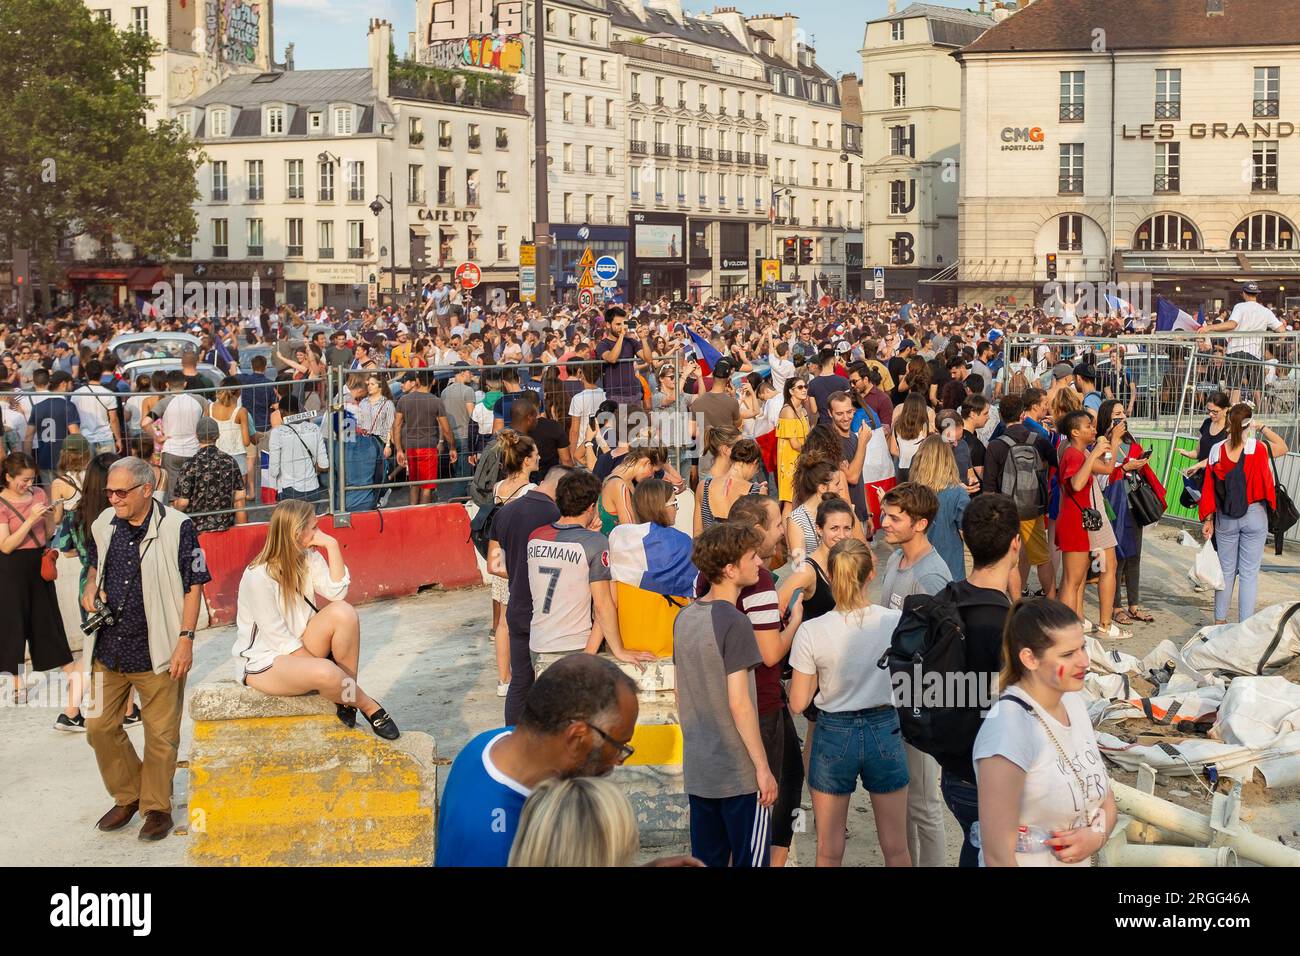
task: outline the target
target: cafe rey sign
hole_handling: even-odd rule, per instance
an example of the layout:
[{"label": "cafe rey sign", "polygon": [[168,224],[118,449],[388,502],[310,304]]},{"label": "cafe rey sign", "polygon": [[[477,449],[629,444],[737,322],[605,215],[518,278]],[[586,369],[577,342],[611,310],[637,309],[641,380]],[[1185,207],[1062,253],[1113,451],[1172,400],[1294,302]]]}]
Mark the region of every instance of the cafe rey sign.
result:
[{"label": "cafe rey sign", "polygon": [[417,216],[420,221],[439,222],[474,222],[477,214],[475,211],[469,210],[425,209],[418,210]]}]

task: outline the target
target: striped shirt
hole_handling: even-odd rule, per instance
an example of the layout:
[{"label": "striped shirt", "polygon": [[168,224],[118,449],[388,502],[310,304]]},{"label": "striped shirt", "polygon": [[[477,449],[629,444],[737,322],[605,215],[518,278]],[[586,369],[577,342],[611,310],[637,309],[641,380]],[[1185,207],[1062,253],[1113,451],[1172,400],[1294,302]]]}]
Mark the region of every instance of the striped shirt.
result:
[{"label": "striped shirt", "polygon": [[[744,589],[739,593],[736,606],[748,618],[757,636],[761,632],[779,632],[781,628],[781,618],[775,581],[770,571],[763,567],[755,584]],[[781,662],[771,667],[761,663],[755,669],[757,712],[761,715],[779,710],[784,701],[781,683]],[[709,589],[708,581],[701,574],[696,580],[696,598],[702,597]]]}]

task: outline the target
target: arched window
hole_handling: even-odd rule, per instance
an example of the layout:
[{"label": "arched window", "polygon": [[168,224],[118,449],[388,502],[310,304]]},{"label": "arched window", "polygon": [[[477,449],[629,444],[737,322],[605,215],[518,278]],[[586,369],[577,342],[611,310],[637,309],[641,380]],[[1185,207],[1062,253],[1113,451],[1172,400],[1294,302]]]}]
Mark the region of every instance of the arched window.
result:
[{"label": "arched window", "polygon": [[1275,213],[1256,213],[1239,223],[1232,232],[1230,245],[1233,250],[1256,251],[1292,250],[1297,249],[1295,230],[1290,221]]},{"label": "arched window", "polygon": [[1148,219],[1138,227],[1133,248],[1140,251],[1193,251],[1201,248],[1199,232],[1191,220],[1176,213],[1160,213]]}]

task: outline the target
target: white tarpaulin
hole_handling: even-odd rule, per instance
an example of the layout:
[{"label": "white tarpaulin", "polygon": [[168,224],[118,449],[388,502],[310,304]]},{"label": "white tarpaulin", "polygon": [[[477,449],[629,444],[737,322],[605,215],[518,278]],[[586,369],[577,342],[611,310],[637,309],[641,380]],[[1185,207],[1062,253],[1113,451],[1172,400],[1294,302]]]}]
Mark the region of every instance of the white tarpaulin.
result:
[{"label": "white tarpaulin", "polygon": [[1213,625],[1202,629],[1183,647],[1182,658],[1192,668],[1199,671],[1219,671],[1231,674],[1256,675],[1267,669],[1282,668],[1300,655],[1300,603],[1274,605],[1260,611],[1240,624]]}]

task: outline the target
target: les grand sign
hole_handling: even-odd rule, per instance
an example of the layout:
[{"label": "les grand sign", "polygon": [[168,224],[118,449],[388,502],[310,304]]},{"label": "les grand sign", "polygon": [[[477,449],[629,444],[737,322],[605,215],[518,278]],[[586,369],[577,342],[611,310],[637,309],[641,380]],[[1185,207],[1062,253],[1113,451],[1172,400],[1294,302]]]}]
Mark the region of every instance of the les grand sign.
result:
[{"label": "les grand sign", "polygon": [[[1251,124],[1239,123],[1235,125],[1227,123],[1192,123],[1182,127],[1182,132],[1188,139],[1227,139],[1238,138],[1271,140],[1296,136],[1297,126],[1293,122],[1278,122],[1255,122]],[[1121,138],[1128,140],[1172,140],[1179,135],[1178,125],[1171,123],[1153,123],[1130,127],[1126,125],[1121,126]]]}]

